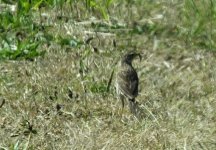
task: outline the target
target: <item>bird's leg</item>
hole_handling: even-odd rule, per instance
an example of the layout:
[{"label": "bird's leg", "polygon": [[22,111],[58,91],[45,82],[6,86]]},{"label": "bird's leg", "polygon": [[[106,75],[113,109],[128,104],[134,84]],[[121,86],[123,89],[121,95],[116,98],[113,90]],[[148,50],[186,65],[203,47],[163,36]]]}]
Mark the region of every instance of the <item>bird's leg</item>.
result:
[{"label": "bird's leg", "polygon": [[120,95],[120,97],[122,104],[122,108],[124,108],[124,96],[122,95]]},{"label": "bird's leg", "polygon": [[121,93],[120,98],[122,103],[121,116],[122,116],[125,103],[124,102],[124,97]]},{"label": "bird's leg", "polygon": [[137,101],[136,103],[135,99],[129,99],[129,105],[131,113],[133,113],[137,118]]}]

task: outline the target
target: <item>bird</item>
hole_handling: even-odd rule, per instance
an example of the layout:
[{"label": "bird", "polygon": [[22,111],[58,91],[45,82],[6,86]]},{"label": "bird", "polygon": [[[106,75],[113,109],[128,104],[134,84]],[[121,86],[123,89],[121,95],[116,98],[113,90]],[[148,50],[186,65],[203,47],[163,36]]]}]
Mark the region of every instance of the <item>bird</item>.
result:
[{"label": "bird", "polygon": [[138,56],[139,56],[141,62],[141,54],[139,53],[134,52],[131,52],[127,53],[121,58],[119,66],[117,70],[116,83],[116,91],[118,96],[121,100],[122,104],[122,112],[125,104],[125,99],[128,99],[129,103],[130,112],[135,115],[137,115],[137,103],[135,99],[138,95],[138,93],[139,79],[136,71],[132,65],[132,61]]}]

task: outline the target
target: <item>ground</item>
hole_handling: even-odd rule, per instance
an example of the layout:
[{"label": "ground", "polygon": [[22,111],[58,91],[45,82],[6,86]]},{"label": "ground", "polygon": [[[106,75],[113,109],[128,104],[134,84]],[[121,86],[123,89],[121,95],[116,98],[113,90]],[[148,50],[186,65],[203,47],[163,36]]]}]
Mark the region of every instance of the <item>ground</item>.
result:
[{"label": "ground", "polygon": [[[171,1],[159,2],[143,1],[119,2],[114,0],[107,9],[94,7],[90,10],[86,10],[85,5],[80,2],[74,1],[70,7],[64,4],[62,9],[58,7],[52,8],[41,8],[41,15],[35,9],[32,14],[34,23],[45,28],[38,29],[36,33],[21,33],[27,31],[18,30],[7,31],[17,38],[21,35],[21,41],[28,41],[29,34],[33,34],[35,42],[40,41],[37,51],[44,52],[32,58],[18,57],[11,57],[2,59],[0,65],[0,149],[216,149],[216,129],[215,125],[216,119],[215,82],[216,76],[214,42],[215,29],[211,27],[216,23],[210,20],[216,15],[209,16],[209,23],[204,16],[211,14],[206,11],[206,15],[202,10],[203,7],[211,6],[209,2],[204,4],[190,0],[175,2]],[[115,72],[119,61],[122,55],[131,50],[141,53],[142,61],[137,60],[133,64],[137,71],[140,80],[138,100],[141,112],[139,118],[134,117],[129,111],[128,106],[124,108],[123,114],[121,114],[121,101],[119,101],[115,91]],[[113,78],[110,76],[114,70]]]}]

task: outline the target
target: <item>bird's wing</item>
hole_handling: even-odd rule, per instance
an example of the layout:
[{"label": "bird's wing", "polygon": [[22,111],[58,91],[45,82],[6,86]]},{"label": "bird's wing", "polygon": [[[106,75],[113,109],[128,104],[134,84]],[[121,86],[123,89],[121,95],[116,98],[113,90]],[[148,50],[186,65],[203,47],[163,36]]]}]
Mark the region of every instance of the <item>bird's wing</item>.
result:
[{"label": "bird's wing", "polygon": [[138,81],[139,83],[138,77],[136,71],[132,70],[128,70],[124,71],[122,69],[122,71],[118,73],[118,82],[120,90],[124,95],[131,99],[136,97],[138,94]]}]

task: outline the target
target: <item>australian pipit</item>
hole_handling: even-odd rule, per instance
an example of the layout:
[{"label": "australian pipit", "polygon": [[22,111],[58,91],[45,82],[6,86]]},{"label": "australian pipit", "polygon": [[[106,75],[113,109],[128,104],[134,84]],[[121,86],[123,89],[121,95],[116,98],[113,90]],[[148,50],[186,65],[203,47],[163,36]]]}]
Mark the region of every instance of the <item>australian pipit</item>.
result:
[{"label": "australian pipit", "polygon": [[120,66],[119,66],[117,71],[116,86],[117,93],[122,102],[122,111],[124,107],[124,99],[128,99],[129,100],[129,104],[130,110],[135,116],[137,113],[137,103],[135,100],[138,94],[138,90],[139,80],[136,70],[133,68],[132,63],[133,59],[139,56],[141,61],[141,55],[137,53],[131,52],[123,56],[122,60],[121,58]]}]

